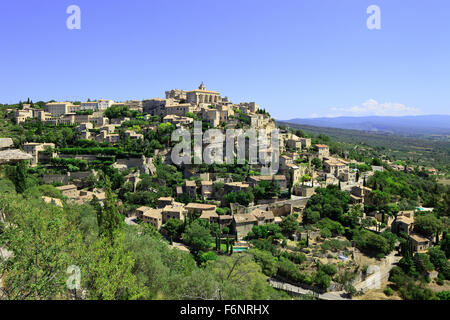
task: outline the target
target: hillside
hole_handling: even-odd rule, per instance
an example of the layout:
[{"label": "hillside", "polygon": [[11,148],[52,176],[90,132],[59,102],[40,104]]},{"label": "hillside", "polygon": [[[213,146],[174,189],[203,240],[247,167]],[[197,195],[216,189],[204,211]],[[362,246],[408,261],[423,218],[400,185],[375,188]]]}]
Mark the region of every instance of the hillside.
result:
[{"label": "hillside", "polygon": [[417,164],[428,165],[443,169],[449,168],[450,148],[450,141],[434,141],[430,139],[423,138],[402,136],[390,133],[364,131],[306,125],[278,121],[277,124],[289,126],[295,129],[301,129],[308,133],[316,135],[320,134],[324,134],[328,136],[333,140],[349,144],[354,144],[370,146],[376,148],[380,152],[390,156],[396,159],[407,160],[411,160]]}]

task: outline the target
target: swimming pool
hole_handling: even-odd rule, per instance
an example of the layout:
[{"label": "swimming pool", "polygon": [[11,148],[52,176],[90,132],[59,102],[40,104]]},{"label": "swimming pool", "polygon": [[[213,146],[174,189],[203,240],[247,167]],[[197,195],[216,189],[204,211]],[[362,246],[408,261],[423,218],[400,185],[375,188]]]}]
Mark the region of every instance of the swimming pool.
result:
[{"label": "swimming pool", "polygon": [[239,247],[237,248],[233,248],[233,252],[242,252],[248,250],[248,248],[246,247]]}]

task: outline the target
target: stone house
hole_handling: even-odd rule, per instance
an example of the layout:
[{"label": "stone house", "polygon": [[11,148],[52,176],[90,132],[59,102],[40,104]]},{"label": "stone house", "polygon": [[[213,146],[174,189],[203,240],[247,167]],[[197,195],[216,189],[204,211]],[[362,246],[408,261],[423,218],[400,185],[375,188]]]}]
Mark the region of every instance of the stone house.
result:
[{"label": "stone house", "polygon": [[183,190],[184,193],[188,195],[190,199],[193,199],[196,193],[197,185],[196,186],[196,181],[192,180],[186,180],[185,183]]},{"label": "stone house", "polygon": [[230,226],[232,224],[233,220],[233,216],[231,215],[219,215],[218,219],[219,225],[221,229],[226,226]]},{"label": "stone house", "polygon": [[414,211],[410,210],[411,211],[403,211],[399,212],[395,220],[392,222],[391,227],[392,232],[397,234],[401,232],[409,235],[412,231],[414,227]]},{"label": "stone house", "polygon": [[159,198],[158,199],[158,208],[164,208],[166,206],[170,206],[174,204],[174,198],[170,197],[161,197]]},{"label": "stone house", "polygon": [[311,146],[311,138],[299,138],[300,142],[301,141],[303,149],[304,148],[310,148]]},{"label": "stone house", "polygon": [[39,153],[45,151],[45,149],[50,148],[55,148],[55,145],[52,143],[25,143],[23,147],[24,152],[31,155],[32,157],[31,162],[32,166],[38,164],[39,160]]},{"label": "stone house", "polygon": [[142,220],[143,218],[144,213],[152,209],[152,208],[146,206],[142,206],[138,208],[135,211],[135,213],[136,217]]},{"label": "stone house", "polygon": [[79,195],[79,193],[76,186],[72,184],[70,185],[68,185],[56,187],[56,188],[62,192],[62,195],[71,199],[74,199],[78,197]]},{"label": "stone house", "polygon": [[185,206],[185,210],[186,209],[189,216],[201,216],[205,210],[206,211],[216,210],[217,206],[213,204],[212,204],[191,203]]},{"label": "stone house", "polygon": [[423,252],[425,251],[432,246],[432,241],[429,239],[419,234],[415,233],[411,233],[409,236],[409,240],[412,246],[413,251],[416,252]]},{"label": "stone house", "polygon": [[162,224],[162,209],[155,209],[151,208],[153,209],[148,210],[145,212],[143,214],[142,220],[147,223],[153,224],[152,225],[156,228],[154,229],[159,230],[161,228]]},{"label": "stone house", "polygon": [[345,171],[349,172],[349,164],[348,162],[341,159],[335,158],[330,158],[332,157],[328,158],[324,158],[323,165],[324,171],[333,175],[336,177],[339,177],[341,173]]},{"label": "stone house", "polygon": [[175,205],[167,205],[163,208],[162,213],[162,224],[164,224],[170,219],[176,219],[184,221],[187,211],[184,206],[176,203],[173,204]]},{"label": "stone house", "polygon": [[224,188],[226,193],[232,192],[236,192],[243,191],[247,190],[250,186],[249,184],[241,182],[230,182],[224,184]]},{"label": "stone house", "polygon": [[359,203],[363,204],[368,202],[369,200],[369,195],[372,190],[372,189],[367,187],[361,186],[353,186],[350,192],[351,194],[351,200],[353,204]]},{"label": "stone house", "polygon": [[231,225],[232,229],[232,231],[236,234],[238,239],[242,239],[252,230],[253,226],[257,224],[258,222],[254,215],[250,214],[236,214],[234,215],[233,216],[233,220]]},{"label": "stone house", "polygon": [[272,223],[274,222],[274,215],[272,211],[264,211],[260,209],[256,209],[249,213],[252,215],[257,219],[257,225],[262,225]]},{"label": "stone house", "polygon": [[216,212],[215,210],[204,210],[206,211],[202,211],[202,213],[199,219],[203,219],[208,221],[208,222],[212,224],[213,223],[219,223],[219,216]]},{"label": "stone house", "polygon": [[293,194],[297,196],[308,197],[312,196],[315,192],[315,188],[309,186],[305,186],[299,185],[298,186],[294,186],[293,190]]},{"label": "stone house", "polygon": [[329,149],[328,145],[320,144],[316,144],[315,146],[317,150],[317,154],[320,159],[323,159],[325,157],[329,157],[330,153],[329,154]]},{"label": "stone house", "polygon": [[212,197],[213,191],[213,182],[211,181],[201,181],[201,190],[202,196],[206,199],[208,199]]},{"label": "stone house", "polygon": [[253,187],[259,183],[257,182],[264,181],[272,181],[273,178],[278,184],[279,184],[281,189],[286,189],[287,187],[287,180],[285,176],[283,175],[269,175],[265,176],[249,176],[248,179],[249,184]]}]

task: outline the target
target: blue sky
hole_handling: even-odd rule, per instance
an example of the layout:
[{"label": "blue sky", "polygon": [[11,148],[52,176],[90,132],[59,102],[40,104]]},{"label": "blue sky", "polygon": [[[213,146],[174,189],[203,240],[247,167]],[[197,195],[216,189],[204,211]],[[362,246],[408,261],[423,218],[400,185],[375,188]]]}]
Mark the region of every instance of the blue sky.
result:
[{"label": "blue sky", "polygon": [[[33,0],[0,1],[0,102],[11,103],[30,98],[34,100],[86,100],[90,98],[106,98],[118,100],[164,97],[164,91],[174,88],[192,90],[204,81],[208,89],[216,90],[234,102],[255,101],[278,119],[321,116],[356,115],[450,114],[450,0],[277,0],[126,0]],[[81,30],[70,30],[66,27],[67,7],[74,4],[81,8]],[[381,30],[369,30],[366,25],[368,6],[375,4],[381,8]]]}]

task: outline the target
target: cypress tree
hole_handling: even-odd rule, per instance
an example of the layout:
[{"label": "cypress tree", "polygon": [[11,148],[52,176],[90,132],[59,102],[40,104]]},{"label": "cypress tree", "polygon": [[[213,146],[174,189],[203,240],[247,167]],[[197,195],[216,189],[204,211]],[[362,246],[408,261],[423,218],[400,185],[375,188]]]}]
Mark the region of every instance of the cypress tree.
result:
[{"label": "cypress tree", "polygon": [[108,177],[105,175],[105,198],[103,207],[97,214],[97,218],[99,227],[99,231],[100,235],[104,235],[108,237],[113,241],[113,235],[115,231],[121,226],[121,221],[119,212],[116,204],[115,197],[111,189],[111,183]]},{"label": "cypress tree", "polygon": [[20,161],[19,164],[18,162],[14,168],[13,167],[11,179],[14,183],[15,187],[17,193],[23,193],[26,189],[27,169],[27,167],[25,161]]}]

